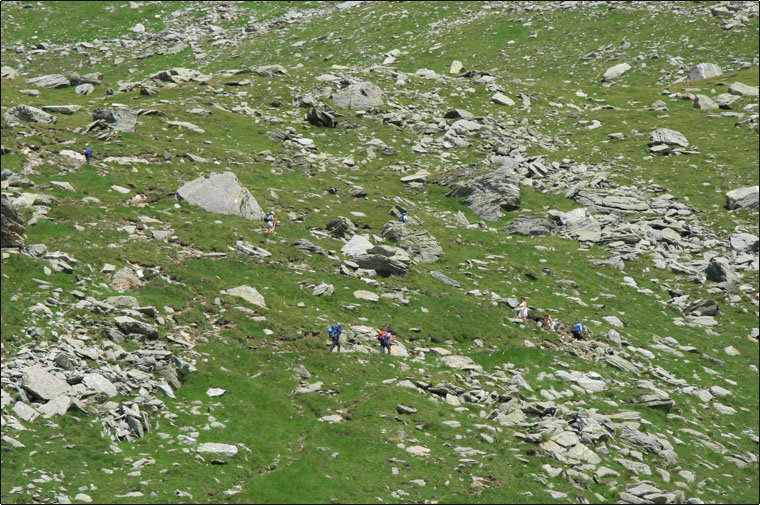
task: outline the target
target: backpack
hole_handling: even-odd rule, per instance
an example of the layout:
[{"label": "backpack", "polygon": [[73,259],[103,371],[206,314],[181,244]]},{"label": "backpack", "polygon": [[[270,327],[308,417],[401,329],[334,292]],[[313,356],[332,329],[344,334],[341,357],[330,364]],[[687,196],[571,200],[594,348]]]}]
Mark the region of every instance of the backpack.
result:
[{"label": "backpack", "polygon": [[403,214],[399,216],[399,222],[403,222],[402,223],[407,221],[407,216],[404,214]]},{"label": "backpack", "polygon": [[334,337],[341,335],[342,329],[339,324],[335,324],[327,331],[331,331]]},{"label": "backpack", "polygon": [[582,325],[578,322],[573,328],[572,333],[574,337],[579,338],[581,337],[582,331]]},{"label": "backpack", "polygon": [[271,221],[273,217],[273,213],[271,212],[267,212],[264,219],[266,221]]}]

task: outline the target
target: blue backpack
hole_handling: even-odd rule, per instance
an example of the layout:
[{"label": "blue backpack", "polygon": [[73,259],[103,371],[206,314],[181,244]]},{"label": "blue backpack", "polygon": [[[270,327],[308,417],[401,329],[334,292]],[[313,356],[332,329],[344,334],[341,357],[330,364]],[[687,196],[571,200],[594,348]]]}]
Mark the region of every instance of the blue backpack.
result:
[{"label": "blue backpack", "polygon": [[581,323],[577,323],[573,328],[572,332],[574,337],[579,338],[581,337],[583,328]]},{"label": "blue backpack", "polygon": [[406,222],[407,220],[407,215],[404,213],[399,216],[399,222]]}]

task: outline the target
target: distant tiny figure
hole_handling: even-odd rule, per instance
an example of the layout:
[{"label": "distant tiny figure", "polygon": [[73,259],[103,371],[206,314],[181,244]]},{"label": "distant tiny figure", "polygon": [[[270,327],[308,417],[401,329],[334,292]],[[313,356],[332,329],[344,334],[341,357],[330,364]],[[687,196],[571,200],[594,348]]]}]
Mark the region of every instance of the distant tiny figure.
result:
[{"label": "distant tiny figure", "polygon": [[525,298],[523,297],[522,296],[517,317],[522,320],[526,322],[528,317],[528,306]]},{"label": "distant tiny figure", "polygon": [[544,319],[545,323],[550,330],[550,331],[554,331],[556,329],[557,323],[551,318],[549,314],[545,314]]},{"label": "distant tiny figure", "polygon": [[584,334],[584,330],[583,326],[580,322],[576,322],[572,330],[572,334],[573,338],[577,340],[581,340],[583,338]]},{"label": "distant tiny figure", "polygon": [[336,323],[327,329],[328,334],[332,340],[332,344],[328,352],[333,352],[333,349],[337,347],[338,352],[341,352],[340,337],[342,331],[342,327]]},{"label": "distant tiny figure", "polygon": [[409,221],[409,217],[406,211],[405,211],[403,212],[402,212],[398,219],[399,219],[399,222],[406,223]]},{"label": "distant tiny figure", "polygon": [[265,222],[267,226],[266,233],[273,233],[275,229],[277,221],[274,210],[266,213],[265,218]]},{"label": "distant tiny figure", "polygon": [[86,163],[89,164],[91,163],[92,148],[91,147],[87,147],[84,152],[86,159]]},{"label": "distant tiny figure", "polygon": [[387,349],[388,354],[391,354],[391,347],[390,340],[392,339],[392,335],[389,331],[385,330],[378,330],[378,337],[377,337],[380,342],[381,346],[381,355]]}]

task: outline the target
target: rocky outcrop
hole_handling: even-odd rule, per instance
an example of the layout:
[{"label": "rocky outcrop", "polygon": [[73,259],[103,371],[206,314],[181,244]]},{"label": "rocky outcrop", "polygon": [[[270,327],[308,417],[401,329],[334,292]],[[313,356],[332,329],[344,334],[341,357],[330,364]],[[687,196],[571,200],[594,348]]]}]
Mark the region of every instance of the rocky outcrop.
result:
[{"label": "rocky outcrop", "polygon": [[547,219],[539,217],[519,216],[506,225],[503,229],[504,232],[517,235],[532,236],[549,235],[551,232],[553,227],[553,223]]},{"label": "rocky outcrop", "polygon": [[752,187],[742,187],[726,192],[726,206],[729,210],[733,210],[742,208],[751,209],[759,209],[759,194],[760,186],[754,186]]},{"label": "rocky outcrop", "polygon": [[368,109],[384,105],[382,90],[374,84],[369,82],[362,82],[360,83],[352,84],[342,90],[335,93],[332,98],[336,106],[347,109],[352,109],[356,110],[363,109]]},{"label": "rocky outcrop", "polygon": [[447,196],[459,197],[461,203],[467,206],[476,214],[486,220],[497,220],[504,216],[504,212],[519,208],[520,202],[520,195],[519,176],[511,171],[498,170],[491,173],[471,178],[466,177],[452,184]]},{"label": "rocky outcrop", "polygon": [[40,123],[55,124],[57,120],[56,117],[38,108],[22,104],[8,109],[4,115],[4,119],[8,122],[15,121],[21,121],[33,123]]},{"label": "rocky outcrop", "polygon": [[214,173],[208,176],[198,178],[187,183],[177,190],[177,197],[210,212],[240,216],[252,220],[263,220],[264,213],[251,193],[240,184],[235,174],[231,172],[225,172],[220,174]]},{"label": "rocky outcrop", "polygon": [[110,107],[108,108],[98,108],[93,111],[93,120],[97,121],[102,120],[113,130],[125,132],[134,132],[137,122],[137,111],[128,108],[116,107]]},{"label": "rocky outcrop", "polygon": [[356,232],[356,227],[352,221],[346,217],[340,216],[330,221],[326,226],[326,229],[332,236],[337,238],[353,236]]},{"label": "rocky outcrop", "polygon": [[692,67],[689,71],[687,80],[690,81],[704,79],[718,76],[722,75],[722,69],[718,65],[711,63],[701,63]]},{"label": "rocky outcrop", "polygon": [[379,274],[383,276],[400,276],[406,273],[411,263],[411,259],[407,253],[403,249],[396,247],[382,245],[378,245],[369,250],[365,253],[356,257],[355,262],[362,268],[374,270]]},{"label": "rocky outcrop", "polygon": [[412,227],[407,224],[395,221],[390,221],[385,224],[381,235],[388,240],[396,243],[410,254],[415,261],[426,263],[432,263],[437,261],[444,252],[434,237],[427,230]]},{"label": "rocky outcrop", "polygon": [[20,216],[16,207],[7,195],[3,194],[1,200],[1,211],[2,221],[0,230],[0,247],[20,247],[24,245],[24,235],[26,228],[26,224]]}]

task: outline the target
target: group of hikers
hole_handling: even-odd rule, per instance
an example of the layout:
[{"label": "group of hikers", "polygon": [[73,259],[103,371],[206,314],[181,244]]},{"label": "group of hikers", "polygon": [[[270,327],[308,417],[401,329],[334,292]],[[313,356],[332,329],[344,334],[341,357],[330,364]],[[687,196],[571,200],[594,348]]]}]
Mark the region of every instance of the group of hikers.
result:
[{"label": "group of hikers", "polygon": [[[341,351],[340,337],[343,330],[341,324],[335,323],[327,329],[327,332],[332,341],[329,351],[331,353],[336,347],[339,353]],[[392,333],[388,330],[381,329],[377,331],[377,338],[380,343],[380,353],[382,354],[386,352],[391,355],[391,339],[393,338]]]},{"label": "group of hikers", "polygon": [[[572,328],[571,333],[574,339],[581,340],[587,335],[587,330],[580,321],[576,321],[576,323]],[[528,315],[528,305],[525,297],[522,297],[518,308],[517,318],[527,323]],[[559,323],[553,320],[553,319],[547,312],[542,320],[539,318],[535,320],[540,324],[546,326],[551,331],[556,331],[558,327]]]}]

